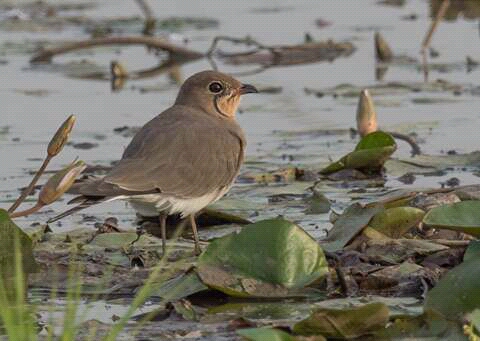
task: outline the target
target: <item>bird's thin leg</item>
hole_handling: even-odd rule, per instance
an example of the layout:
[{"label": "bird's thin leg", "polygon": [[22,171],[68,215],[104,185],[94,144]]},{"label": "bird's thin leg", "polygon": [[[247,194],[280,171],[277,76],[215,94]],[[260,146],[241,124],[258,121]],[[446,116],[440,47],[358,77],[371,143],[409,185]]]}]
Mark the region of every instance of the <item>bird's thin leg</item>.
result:
[{"label": "bird's thin leg", "polygon": [[199,243],[199,239],[196,222],[195,221],[195,216],[196,215],[192,214],[190,216],[190,222],[193,234],[194,241],[195,245],[195,254],[200,256],[201,250]]},{"label": "bird's thin leg", "polygon": [[167,215],[165,214],[160,214],[159,216],[161,232],[162,242],[162,256],[165,256],[166,254],[166,223]]}]

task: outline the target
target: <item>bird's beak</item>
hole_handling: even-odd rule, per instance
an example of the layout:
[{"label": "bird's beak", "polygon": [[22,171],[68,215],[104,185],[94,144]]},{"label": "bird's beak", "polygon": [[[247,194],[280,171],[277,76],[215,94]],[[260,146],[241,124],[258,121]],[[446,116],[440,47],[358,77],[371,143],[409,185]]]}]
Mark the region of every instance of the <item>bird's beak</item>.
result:
[{"label": "bird's beak", "polygon": [[242,95],[250,93],[258,93],[258,90],[253,85],[247,84],[243,84],[240,89],[239,93]]}]

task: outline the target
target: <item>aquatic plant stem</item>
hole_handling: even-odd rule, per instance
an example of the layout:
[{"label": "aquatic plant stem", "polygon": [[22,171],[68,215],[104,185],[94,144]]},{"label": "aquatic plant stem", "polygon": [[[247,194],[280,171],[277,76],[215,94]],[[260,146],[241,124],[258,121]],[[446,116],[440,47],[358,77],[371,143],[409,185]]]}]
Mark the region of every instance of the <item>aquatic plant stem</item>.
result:
[{"label": "aquatic plant stem", "polygon": [[450,5],[450,0],[444,0],[441,5],[434,20],[432,22],[429,29],[426,34],[422,44],[421,52],[422,56],[422,63],[424,75],[424,81],[427,82],[428,80],[428,75],[429,71],[428,68],[427,51],[430,45],[432,37],[439,23],[445,15],[447,10]]},{"label": "aquatic plant stem", "polygon": [[22,211],[12,212],[10,215],[11,218],[13,218],[25,216],[29,215],[38,211],[45,206],[45,205],[39,202],[37,202],[37,204],[28,209]]},{"label": "aquatic plant stem", "polygon": [[25,199],[32,190],[45,170],[47,166],[53,157],[54,156],[48,155],[47,155],[43,162],[43,163],[36,173],[29,185],[27,187],[21,194],[8,210],[8,213],[10,213],[10,217],[15,217],[12,214]]}]

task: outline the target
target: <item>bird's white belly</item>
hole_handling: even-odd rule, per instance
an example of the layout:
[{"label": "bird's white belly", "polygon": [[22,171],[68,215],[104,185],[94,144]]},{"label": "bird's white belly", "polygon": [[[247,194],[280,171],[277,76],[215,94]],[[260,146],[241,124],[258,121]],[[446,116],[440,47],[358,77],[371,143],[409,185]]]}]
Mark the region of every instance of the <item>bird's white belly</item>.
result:
[{"label": "bird's white belly", "polygon": [[215,202],[220,198],[228,191],[229,187],[198,197],[194,198],[178,198],[159,193],[160,194],[152,194],[138,195],[122,198],[128,201],[135,210],[142,216],[157,216],[161,213],[171,214],[180,213],[183,218],[199,211],[211,203]]}]

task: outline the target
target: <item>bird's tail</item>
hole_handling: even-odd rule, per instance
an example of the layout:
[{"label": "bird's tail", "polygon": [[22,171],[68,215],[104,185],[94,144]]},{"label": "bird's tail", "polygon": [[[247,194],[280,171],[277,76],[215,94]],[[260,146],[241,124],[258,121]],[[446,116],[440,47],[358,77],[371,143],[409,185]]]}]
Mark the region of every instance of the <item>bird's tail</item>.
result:
[{"label": "bird's tail", "polygon": [[68,210],[67,210],[52,218],[47,221],[47,225],[61,219],[74,213],[84,209],[93,205],[95,205],[106,201],[110,199],[111,198],[105,197],[92,197],[78,196],[70,201],[68,204],[80,202],[78,205]]}]

